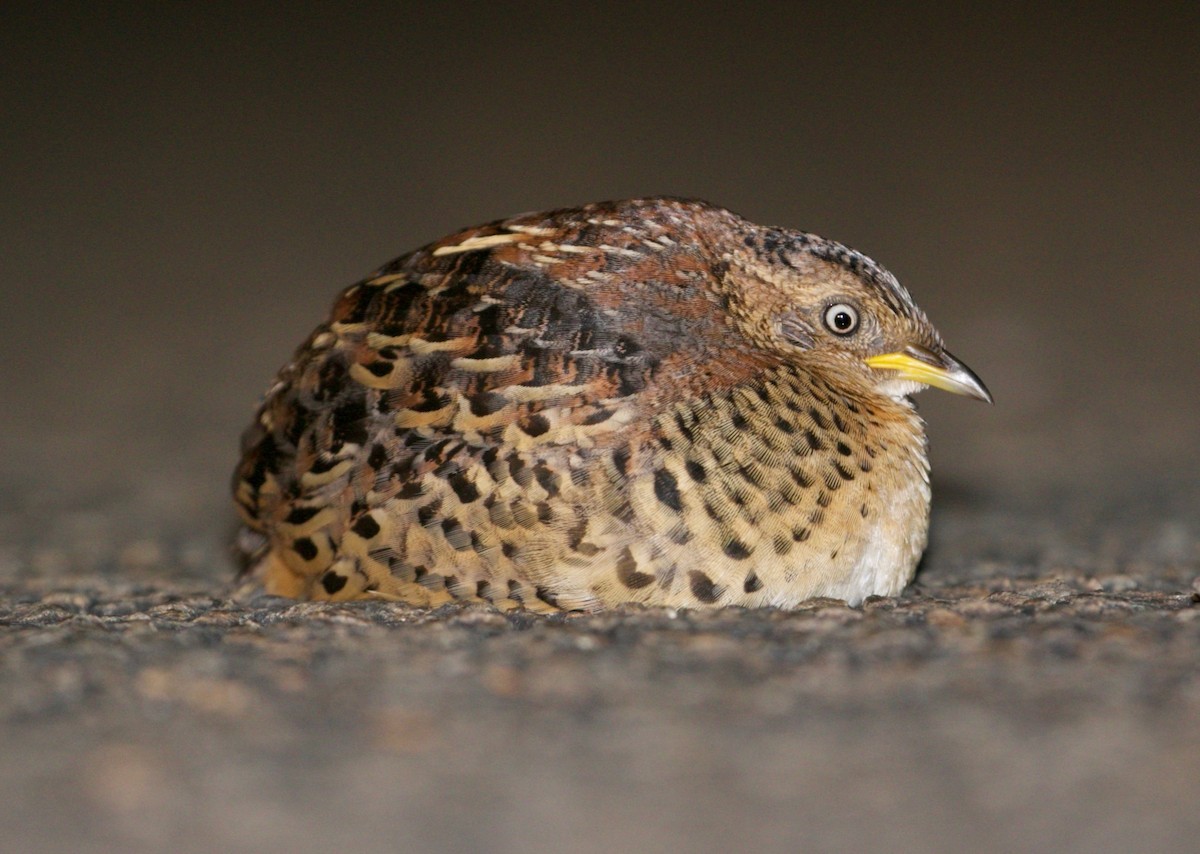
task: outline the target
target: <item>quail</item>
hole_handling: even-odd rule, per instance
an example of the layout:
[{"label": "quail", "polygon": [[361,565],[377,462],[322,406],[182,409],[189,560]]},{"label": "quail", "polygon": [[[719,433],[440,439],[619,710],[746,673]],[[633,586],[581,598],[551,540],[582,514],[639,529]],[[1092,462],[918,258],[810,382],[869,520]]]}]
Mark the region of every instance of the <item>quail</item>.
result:
[{"label": "quail", "polygon": [[938,333],[892,274],[858,251],[806,232],[756,225],[723,208],[692,199],[646,198],[523,215],[464,230],[400,257],[342,292],[332,311],[282,369],[245,434],[233,489],[245,529],[238,539],[247,571],[273,595],[324,600],[378,598],[431,607],[459,600],[540,611],[597,610],[628,603],[691,608],[734,605],[791,608],[812,597],[834,597],[855,605],[868,596],[896,596],[912,578],[926,543],[931,498],[924,426],[910,396],[927,385],[991,402],[980,378],[946,350]]}]

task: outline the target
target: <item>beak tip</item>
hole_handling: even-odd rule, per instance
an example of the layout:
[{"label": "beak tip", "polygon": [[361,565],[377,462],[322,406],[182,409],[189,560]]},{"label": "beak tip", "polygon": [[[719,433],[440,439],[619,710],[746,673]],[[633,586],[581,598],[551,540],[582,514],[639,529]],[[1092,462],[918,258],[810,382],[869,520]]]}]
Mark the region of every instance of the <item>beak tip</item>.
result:
[{"label": "beak tip", "polygon": [[869,366],[893,371],[903,378],[919,382],[994,405],[993,396],[979,377],[967,366],[948,352],[941,350],[936,352],[925,347],[911,345],[903,351],[872,357],[866,360]]},{"label": "beak tip", "polygon": [[960,362],[954,359],[954,368],[949,372],[950,382],[942,388],[958,393],[994,406],[994,399],[989,389],[973,371]]}]

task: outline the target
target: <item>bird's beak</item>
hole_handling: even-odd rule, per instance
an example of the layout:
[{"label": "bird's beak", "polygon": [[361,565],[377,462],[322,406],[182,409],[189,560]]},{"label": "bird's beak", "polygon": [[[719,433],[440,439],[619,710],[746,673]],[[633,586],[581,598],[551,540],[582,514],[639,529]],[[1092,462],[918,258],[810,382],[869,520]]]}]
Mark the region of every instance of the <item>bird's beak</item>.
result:
[{"label": "bird's beak", "polygon": [[937,352],[921,346],[911,345],[902,351],[869,357],[864,361],[872,368],[895,371],[899,378],[917,382],[991,403],[993,399],[983,382],[970,368],[945,351]]}]

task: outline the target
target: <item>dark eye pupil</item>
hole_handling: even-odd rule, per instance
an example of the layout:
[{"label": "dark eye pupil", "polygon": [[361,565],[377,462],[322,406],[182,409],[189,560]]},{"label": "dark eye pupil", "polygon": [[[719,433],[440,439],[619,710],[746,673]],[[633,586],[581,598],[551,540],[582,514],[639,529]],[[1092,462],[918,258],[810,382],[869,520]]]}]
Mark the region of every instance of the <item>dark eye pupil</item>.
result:
[{"label": "dark eye pupil", "polygon": [[834,324],[837,329],[843,331],[848,329],[853,325],[853,320],[847,312],[842,311],[835,314],[834,320]]}]

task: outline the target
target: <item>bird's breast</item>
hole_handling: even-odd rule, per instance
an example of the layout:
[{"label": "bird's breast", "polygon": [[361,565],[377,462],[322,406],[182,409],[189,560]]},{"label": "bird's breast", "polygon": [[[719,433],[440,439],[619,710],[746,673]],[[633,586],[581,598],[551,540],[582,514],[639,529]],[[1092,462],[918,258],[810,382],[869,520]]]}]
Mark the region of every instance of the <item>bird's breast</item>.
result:
[{"label": "bird's breast", "polygon": [[[814,596],[831,596],[855,603],[870,595],[894,595],[910,580],[925,542],[930,495],[922,423],[908,402],[872,401],[851,397],[819,379],[793,370],[779,370],[756,382],[674,406],[657,416],[642,446],[634,450],[628,485],[629,501],[642,532],[623,555],[627,570],[593,585],[602,600],[635,600],[684,606],[721,604],[791,606]],[[642,587],[629,588],[629,577]]]}]

